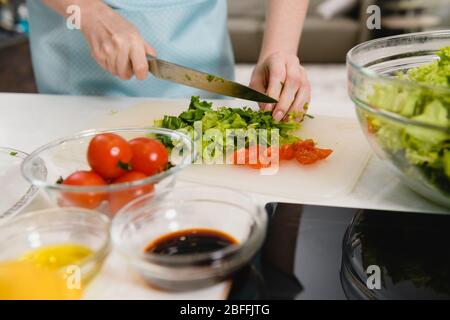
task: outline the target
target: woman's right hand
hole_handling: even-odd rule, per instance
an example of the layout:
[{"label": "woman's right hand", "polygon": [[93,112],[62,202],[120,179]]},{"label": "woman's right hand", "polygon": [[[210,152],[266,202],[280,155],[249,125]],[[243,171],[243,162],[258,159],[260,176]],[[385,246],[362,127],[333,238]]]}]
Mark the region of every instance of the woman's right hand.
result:
[{"label": "woman's right hand", "polygon": [[155,50],[149,46],[140,34],[137,28],[101,1],[88,1],[86,5],[81,8],[81,30],[89,45],[93,57],[99,65],[112,74],[123,80],[130,80],[134,74],[138,80],[145,80],[148,75],[148,63],[146,58],[146,54],[156,56]]}]

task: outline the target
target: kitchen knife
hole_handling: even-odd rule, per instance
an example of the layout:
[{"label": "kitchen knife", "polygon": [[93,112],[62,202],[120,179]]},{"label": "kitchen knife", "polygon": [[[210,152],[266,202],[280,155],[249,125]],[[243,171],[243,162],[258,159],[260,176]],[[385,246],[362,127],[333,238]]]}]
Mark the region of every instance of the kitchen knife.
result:
[{"label": "kitchen knife", "polygon": [[268,103],[276,103],[278,101],[260,92],[248,87],[232,81],[224,79],[224,78],[189,68],[168,62],[149,55],[147,55],[149,70],[155,77],[165,80],[185,85],[221,95],[259,102]]}]

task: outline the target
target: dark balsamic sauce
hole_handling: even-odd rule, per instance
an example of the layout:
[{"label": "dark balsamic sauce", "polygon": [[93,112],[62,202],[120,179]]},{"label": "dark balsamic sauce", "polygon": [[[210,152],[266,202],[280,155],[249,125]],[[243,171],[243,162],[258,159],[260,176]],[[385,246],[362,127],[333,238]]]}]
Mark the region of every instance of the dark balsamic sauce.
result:
[{"label": "dark balsamic sauce", "polygon": [[167,234],[151,242],[145,249],[145,253],[150,253],[168,256],[205,253],[216,251],[238,243],[238,241],[228,234],[216,230],[195,228],[197,229],[187,229]]}]

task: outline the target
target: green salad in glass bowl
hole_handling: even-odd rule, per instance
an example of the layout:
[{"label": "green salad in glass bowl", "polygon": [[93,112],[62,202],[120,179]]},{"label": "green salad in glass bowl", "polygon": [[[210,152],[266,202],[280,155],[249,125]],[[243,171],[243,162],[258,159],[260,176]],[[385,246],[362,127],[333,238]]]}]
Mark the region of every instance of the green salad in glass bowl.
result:
[{"label": "green salad in glass bowl", "polygon": [[386,161],[409,187],[426,197],[445,206],[450,207],[450,30],[410,34],[378,39],[361,44],[350,51],[347,58],[349,94],[356,106],[357,114],[363,130],[377,155]]}]

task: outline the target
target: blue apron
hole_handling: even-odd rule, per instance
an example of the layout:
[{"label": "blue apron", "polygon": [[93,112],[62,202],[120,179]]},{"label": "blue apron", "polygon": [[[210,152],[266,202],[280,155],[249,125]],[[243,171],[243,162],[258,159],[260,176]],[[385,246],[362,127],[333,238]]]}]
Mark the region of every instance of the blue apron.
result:
[{"label": "blue apron", "polygon": [[[30,20],[30,38],[34,72],[39,92],[52,94],[163,97],[173,98],[200,95],[206,98],[213,98],[217,96],[196,89],[156,79],[150,75],[146,81],[139,81],[134,78],[128,81],[122,81],[101,68],[92,57],[87,43],[79,30],[71,30],[67,28],[65,19],[44,5],[41,0],[27,0]],[[226,24],[227,16],[226,0],[108,0],[104,2],[137,27],[143,37],[157,52],[159,58],[231,79],[234,79],[234,64],[232,50]]]}]

